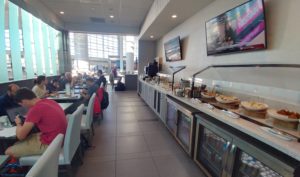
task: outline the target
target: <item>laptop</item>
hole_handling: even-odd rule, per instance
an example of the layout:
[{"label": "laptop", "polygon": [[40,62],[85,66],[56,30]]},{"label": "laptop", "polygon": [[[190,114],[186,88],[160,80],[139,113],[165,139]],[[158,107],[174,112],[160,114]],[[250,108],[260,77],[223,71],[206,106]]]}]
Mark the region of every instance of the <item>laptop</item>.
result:
[{"label": "laptop", "polygon": [[11,108],[6,110],[8,117],[12,125],[15,125],[15,119],[17,115],[21,115],[21,116],[25,117],[26,113],[27,115],[28,109],[24,107],[17,107],[15,108]]}]

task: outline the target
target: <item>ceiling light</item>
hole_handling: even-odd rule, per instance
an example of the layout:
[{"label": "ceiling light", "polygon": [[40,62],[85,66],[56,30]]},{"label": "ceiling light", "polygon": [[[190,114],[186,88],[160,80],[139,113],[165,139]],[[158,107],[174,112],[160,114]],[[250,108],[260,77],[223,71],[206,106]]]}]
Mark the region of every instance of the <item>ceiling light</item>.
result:
[{"label": "ceiling light", "polygon": [[173,19],[177,18],[177,16],[178,15],[174,14],[171,16]]},{"label": "ceiling light", "polygon": [[155,36],[151,35],[150,38],[153,39],[154,37]]},{"label": "ceiling light", "polygon": [[59,13],[63,15],[64,13],[64,11],[59,11],[61,12]]},{"label": "ceiling light", "polygon": [[110,15],[110,18],[114,18],[114,15]]}]

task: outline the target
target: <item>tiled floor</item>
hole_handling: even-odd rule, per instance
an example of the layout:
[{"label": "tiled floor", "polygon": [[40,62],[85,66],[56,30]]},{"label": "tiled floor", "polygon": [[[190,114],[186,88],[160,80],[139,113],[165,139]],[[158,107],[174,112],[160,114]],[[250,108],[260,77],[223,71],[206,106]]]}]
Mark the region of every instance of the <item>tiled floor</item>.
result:
[{"label": "tiled floor", "polygon": [[100,125],[96,125],[93,141],[94,149],[86,151],[84,158],[84,164],[78,168],[76,177],[203,177],[204,175],[191,159],[187,156],[175,141],[161,122],[159,122],[157,117],[138,96],[135,92],[121,92],[119,93],[113,92],[109,94],[111,96],[109,108],[105,111],[104,118]]}]

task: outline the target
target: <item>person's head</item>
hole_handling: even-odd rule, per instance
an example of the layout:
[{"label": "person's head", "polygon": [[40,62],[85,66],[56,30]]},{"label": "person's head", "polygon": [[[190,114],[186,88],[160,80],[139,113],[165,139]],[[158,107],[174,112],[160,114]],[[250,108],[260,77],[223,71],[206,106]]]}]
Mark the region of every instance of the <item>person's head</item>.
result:
[{"label": "person's head", "polygon": [[98,70],[97,74],[99,77],[103,75],[103,74],[102,70]]},{"label": "person's head", "polygon": [[65,78],[70,81],[72,80],[72,76],[71,72],[66,72],[65,74]]},{"label": "person's head", "polygon": [[28,108],[29,108],[35,105],[37,97],[36,97],[35,93],[31,90],[27,88],[20,88],[16,93],[15,97],[14,97],[16,102],[22,106]]},{"label": "person's head", "polygon": [[59,81],[57,79],[53,79],[51,82],[52,85],[57,88],[59,87]]},{"label": "person's head", "polygon": [[87,86],[92,86],[94,83],[94,79],[90,77],[86,79],[86,82]]},{"label": "person's head", "polygon": [[35,81],[34,80],[35,84],[40,85],[45,85],[49,82],[48,81],[46,77],[46,76],[40,75],[40,77],[39,75]]},{"label": "person's head", "polygon": [[17,91],[20,89],[18,85],[14,84],[10,84],[9,83],[7,92],[9,96],[15,96]]}]

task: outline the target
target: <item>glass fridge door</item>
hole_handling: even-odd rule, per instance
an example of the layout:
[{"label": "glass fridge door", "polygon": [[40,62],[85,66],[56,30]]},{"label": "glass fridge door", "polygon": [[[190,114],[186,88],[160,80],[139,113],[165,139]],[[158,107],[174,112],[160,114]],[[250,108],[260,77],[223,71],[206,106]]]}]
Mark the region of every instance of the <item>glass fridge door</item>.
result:
[{"label": "glass fridge door", "polygon": [[167,102],[167,113],[166,124],[169,130],[175,135],[177,127],[177,110],[176,106],[172,103],[171,102]]},{"label": "glass fridge door", "polygon": [[238,162],[238,166],[236,171],[236,175],[233,176],[240,177],[283,177],[274,170],[269,167],[258,160],[252,156],[246,153],[241,151],[239,157]]},{"label": "glass fridge door", "polygon": [[179,111],[178,114],[178,124],[177,137],[183,146],[184,149],[188,152],[190,151],[191,135],[192,121],[192,117],[190,117],[186,115],[182,112]]},{"label": "glass fridge door", "polygon": [[198,148],[196,156],[196,160],[199,162],[208,169],[212,176],[217,177],[221,177],[222,175],[223,167],[222,163],[226,163],[226,159],[228,150],[228,148],[230,145],[230,140],[222,137],[205,127],[202,127],[202,132],[198,138],[201,137],[198,141],[198,145],[197,146]]}]

